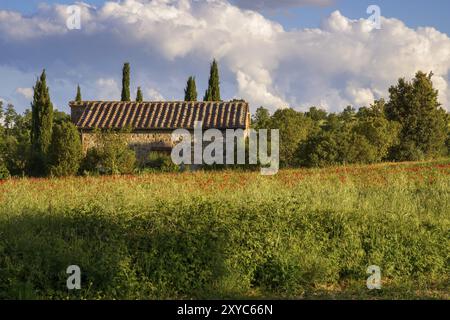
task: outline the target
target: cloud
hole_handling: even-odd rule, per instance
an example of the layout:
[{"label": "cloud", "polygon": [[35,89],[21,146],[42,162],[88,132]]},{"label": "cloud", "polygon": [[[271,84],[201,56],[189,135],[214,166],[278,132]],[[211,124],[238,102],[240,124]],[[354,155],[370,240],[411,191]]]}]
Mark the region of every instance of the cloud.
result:
[{"label": "cloud", "polygon": [[246,9],[259,10],[265,10],[269,9],[269,10],[290,8],[294,7],[311,6],[328,6],[332,4],[335,0],[234,0],[231,2],[238,6]]},{"label": "cloud", "polygon": [[243,98],[249,101],[253,110],[262,105],[274,109],[289,106],[303,110],[312,105],[320,106],[332,111],[342,110],[347,105],[362,106],[387,95],[387,89],[401,77],[411,78],[417,70],[434,71],[434,84],[440,90],[440,100],[448,109],[450,96],[448,87],[450,64],[450,40],[447,35],[429,27],[411,29],[399,20],[382,18],[382,30],[375,30],[366,19],[352,20],[336,11],[324,20],[319,28],[286,30],[278,23],[253,10],[245,10],[224,0],[195,1],[181,0],[127,0],[120,2],[107,2],[99,8],[82,5],[82,30],[69,30],[65,27],[66,5],[42,6],[35,15],[25,16],[15,12],[0,11],[0,58],[1,64],[0,96],[26,107],[23,96],[16,92],[16,88],[30,88],[42,68],[46,67],[52,96],[58,106],[65,106],[75,95],[76,84],[80,83],[84,100],[120,99],[121,68],[124,61],[131,62],[132,89],[142,86],[145,99],[182,99],[187,77],[196,75],[198,96],[202,97],[206,88],[209,64],[214,57],[220,62],[222,99]]},{"label": "cloud", "polygon": [[20,87],[16,89],[16,93],[17,93],[21,95],[25,98],[29,100],[31,100],[33,97],[34,92],[32,88],[22,88]]},{"label": "cloud", "polygon": [[146,99],[154,101],[163,101],[165,100],[162,94],[155,89],[153,88],[149,88],[145,93],[147,98]]},{"label": "cloud", "polygon": [[120,100],[121,90],[118,84],[115,79],[111,78],[100,78],[95,81],[95,86],[97,90],[97,96],[98,98],[94,100]]}]

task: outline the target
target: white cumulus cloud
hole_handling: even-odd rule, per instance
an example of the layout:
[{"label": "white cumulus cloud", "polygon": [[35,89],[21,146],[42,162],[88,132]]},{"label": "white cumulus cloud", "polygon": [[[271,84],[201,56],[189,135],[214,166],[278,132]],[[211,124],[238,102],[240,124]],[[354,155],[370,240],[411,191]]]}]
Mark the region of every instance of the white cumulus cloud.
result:
[{"label": "white cumulus cloud", "polygon": [[[262,105],[274,109],[288,106],[304,109],[312,105],[321,106],[331,111],[342,110],[346,105],[362,106],[387,95],[387,89],[401,77],[411,78],[417,70],[434,71],[434,82],[440,93],[440,100],[445,108],[449,107],[450,38],[432,27],[410,28],[398,19],[382,18],[382,30],[375,30],[366,19],[352,20],[336,11],[324,20],[318,28],[286,30],[278,23],[253,10],[247,10],[223,0],[196,1],[180,0],[127,0],[119,2],[107,2],[99,8],[82,5],[82,30],[67,30],[65,23],[67,16],[65,5],[42,6],[36,14],[29,16],[9,11],[0,11],[0,62],[0,70],[23,75],[35,75],[26,81],[21,75],[13,88],[7,84],[8,72],[0,82],[0,95],[14,100],[16,88],[28,88],[42,68],[46,67],[52,96],[61,107],[74,97],[76,85],[80,83],[84,99],[120,99],[121,68],[124,61],[131,62],[132,87],[141,86],[146,99],[182,99],[187,77],[196,76],[199,99],[203,96],[207,81],[209,63],[214,57],[219,61],[223,99],[243,98],[249,101],[253,110]],[[329,1],[295,1],[279,1],[279,5],[324,4]],[[265,1],[268,7],[276,1]]]},{"label": "white cumulus cloud", "polygon": [[33,98],[33,94],[34,92],[32,88],[22,88],[20,87],[16,89],[16,93],[20,94],[21,95],[25,98],[31,100]]}]

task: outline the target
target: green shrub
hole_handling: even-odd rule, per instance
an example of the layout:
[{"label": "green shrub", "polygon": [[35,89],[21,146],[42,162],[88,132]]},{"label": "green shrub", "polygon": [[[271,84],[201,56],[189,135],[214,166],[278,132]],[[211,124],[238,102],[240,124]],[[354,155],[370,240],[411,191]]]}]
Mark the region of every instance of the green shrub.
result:
[{"label": "green shrub", "polygon": [[129,174],[134,172],[136,164],[136,157],[135,152],[128,147],[128,146],[125,134],[129,131],[118,131],[120,132],[109,130],[111,131],[100,132],[96,132],[95,139],[96,147],[89,149],[82,163],[81,168],[82,172],[95,172],[103,174]]},{"label": "green shrub", "polygon": [[5,179],[6,179],[10,178],[10,174],[5,164],[4,164],[0,162],[0,180]]},{"label": "green shrub", "polygon": [[76,126],[69,122],[64,121],[59,124],[54,125],[52,135],[52,140],[49,151],[50,165],[50,171],[52,175],[57,176],[75,175],[79,169],[82,156],[82,147],[80,137]]},{"label": "green shrub", "polygon": [[149,153],[145,166],[146,167],[151,169],[155,169],[159,170],[163,172],[175,172],[180,170],[180,167],[174,163],[173,162],[171,158],[170,154],[168,154],[160,152],[153,151]]}]

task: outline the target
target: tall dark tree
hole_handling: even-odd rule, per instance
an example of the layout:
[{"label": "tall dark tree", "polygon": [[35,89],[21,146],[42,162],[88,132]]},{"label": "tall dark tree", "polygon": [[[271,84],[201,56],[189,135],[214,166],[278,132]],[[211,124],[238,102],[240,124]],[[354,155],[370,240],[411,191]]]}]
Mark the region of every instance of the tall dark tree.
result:
[{"label": "tall dark tree", "polygon": [[195,77],[190,76],[187,82],[187,85],[185,89],[185,101],[197,101],[197,94],[195,78]]},{"label": "tall dark tree", "polygon": [[48,151],[51,141],[52,136],[53,114],[53,105],[52,105],[46,81],[46,74],[44,69],[34,88],[34,95],[32,105],[32,117],[31,140],[31,154],[30,173],[33,175],[43,175],[47,173],[47,161]]},{"label": "tall dark tree", "polygon": [[218,64],[216,60],[214,59],[211,65],[210,71],[210,75],[208,84],[208,88],[205,93],[204,100],[205,101],[219,101],[221,100],[220,93],[220,84],[219,73]]},{"label": "tall dark tree", "polygon": [[141,87],[138,87],[136,97],[136,102],[143,102],[143,95],[141,89]]},{"label": "tall dark tree", "polygon": [[[0,100],[0,121],[3,117],[3,111],[4,113],[3,106],[3,101]],[[1,127],[1,122],[0,125]]]},{"label": "tall dark tree", "polygon": [[75,100],[77,102],[82,102],[81,90],[79,84],[77,87],[77,92]]},{"label": "tall dark tree", "polygon": [[419,71],[411,82],[404,79],[399,79],[398,84],[389,88],[390,99],[385,108],[386,116],[388,120],[395,121],[401,125],[401,129],[399,139],[399,144],[392,149],[391,157],[395,160],[417,160],[439,156],[444,152],[447,129],[446,115],[444,110],[440,106],[438,99],[438,92],[433,86],[432,80],[433,73],[428,74]]},{"label": "tall dark tree", "polygon": [[131,101],[130,94],[130,65],[129,63],[125,63],[123,67],[122,86],[121,102],[122,101]]}]

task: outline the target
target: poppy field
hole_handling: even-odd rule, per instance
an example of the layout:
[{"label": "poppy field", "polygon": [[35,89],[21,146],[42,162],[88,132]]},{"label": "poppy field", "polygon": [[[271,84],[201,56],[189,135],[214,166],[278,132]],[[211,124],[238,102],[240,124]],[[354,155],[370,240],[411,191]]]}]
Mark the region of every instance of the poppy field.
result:
[{"label": "poppy field", "polygon": [[[276,176],[261,176],[258,171],[205,171],[178,173],[159,173],[124,176],[77,177],[54,179],[13,179],[0,181],[0,299],[225,299],[230,298],[357,299],[450,299],[450,161],[435,162],[345,166],[320,169],[282,169]],[[373,264],[381,269],[381,289],[369,290],[366,284],[367,268]],[[66,268],[71,265],[79,266],[81,273],[81,289],[68,290]]]}]

